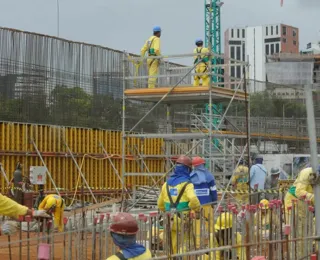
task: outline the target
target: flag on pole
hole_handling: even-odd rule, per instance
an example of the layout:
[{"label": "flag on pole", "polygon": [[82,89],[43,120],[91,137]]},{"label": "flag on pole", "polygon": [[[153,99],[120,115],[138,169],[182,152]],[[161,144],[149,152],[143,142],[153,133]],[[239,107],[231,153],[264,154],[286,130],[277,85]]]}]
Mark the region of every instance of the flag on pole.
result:
[{"label": "flag on pole", "polygon": [[283,0],[280,0],[280,5],[282,8],[283,4]]}]

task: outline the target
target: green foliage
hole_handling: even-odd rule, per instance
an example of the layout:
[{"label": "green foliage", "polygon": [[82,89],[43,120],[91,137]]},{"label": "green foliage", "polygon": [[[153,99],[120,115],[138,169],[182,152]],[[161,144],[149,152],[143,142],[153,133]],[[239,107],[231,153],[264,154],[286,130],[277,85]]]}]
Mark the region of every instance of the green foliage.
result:
[{"label": "green foliage", "polygon": [[[302,101],[296,100],[292,100],[282,99],[274,95],[273,95],[266,91],[262,92],[256,93],[250,95],[250,117],[287,117],[300,118],[306,116],[306,108]],[[234,103],[230,108],[228,115],[245,116],[245,105],[242,103]]]}]

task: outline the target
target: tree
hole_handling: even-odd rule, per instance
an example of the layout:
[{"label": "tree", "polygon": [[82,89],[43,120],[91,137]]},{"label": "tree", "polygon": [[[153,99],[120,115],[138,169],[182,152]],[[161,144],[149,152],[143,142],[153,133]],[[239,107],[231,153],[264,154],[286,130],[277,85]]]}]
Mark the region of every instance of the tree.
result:
[{"label": "tree", "polygon": [[54,90],[52,91],[50,99],[51,103],[51,113],[53,121],[55,124],[71,126],[89,126],[89,117],[91,113],[92,96],[86,93],[82,88],[78,87],[69,88],[65,86],[56,86]]}]

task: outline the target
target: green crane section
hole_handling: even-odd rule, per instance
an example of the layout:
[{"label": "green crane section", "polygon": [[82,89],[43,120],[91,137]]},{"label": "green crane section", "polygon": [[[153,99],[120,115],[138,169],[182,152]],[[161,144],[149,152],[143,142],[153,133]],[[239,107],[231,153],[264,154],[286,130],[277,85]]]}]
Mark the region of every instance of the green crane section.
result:
[{"label": "green crane section", "polygon": [[[205,45],[207,48],[210,44],[214,53],[221,54],[221,7],[224,3],[219,0],[205,0]],[[207,122],[213,124],[215,130],[220,123],[220,116],[223,112],[222,104],[213,104],[212,106],[213,122]],[[222,64],[222,59],[218,57],[213,57],[212,62],[213,67],[212,72],[215,74],[221,74],[221,69],[213,65]],[[215,148],[220,149],[220,143],[218,139],[215,139],[212,141]],[[214,83],[223,81],[221,80],[223,79],[213,74],[212,79]],[[210,109],[208,104],[206,104],[205,109],[205,113],[209,114],[209,109]]]}]

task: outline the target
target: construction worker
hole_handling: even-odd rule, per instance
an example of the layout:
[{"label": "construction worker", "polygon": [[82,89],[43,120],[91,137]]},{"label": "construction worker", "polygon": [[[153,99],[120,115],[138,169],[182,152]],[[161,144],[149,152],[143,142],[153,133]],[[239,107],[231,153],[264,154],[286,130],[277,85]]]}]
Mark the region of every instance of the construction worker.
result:
[{"label": "construction worker", "polygon": [[[246,192],[248,191],[249,169],[243,159],[240,159],[238,167],[236,168],[234,173],[231,179],[231,183],[234,189]],[[240,202],[240,203],[244,203],[248,202],[248,195],[244,193],[240,193],[235,196]]]},{"label": "construction worker", "polygon": [[[280,173],[280,169],[278,168],[273,167],[273,169],[272,167],[269,175],[268,173],[267,179],[266,177],[265,188],[267,190],[271,190],[276,191],[278,190],[278,184]],[[266,197],[268,200],[272,200],[278,198],[279,196],[279,194],[271,193],[266,193]],[[269,191],[271,192],[273,191]]]},{"label": "construction worker", "polygon": [[[265,240],[269,238],[270,222],[269,203],[269,201],[265,199],[264,199],[260,201],[259,207],[261,211],[261,213],[256,212],[254,216],[254,221],[256,232],[260,234],[258,235],[261,235],[261,239]],[[259,226],[258,224],[259,222]]]},{"label": "construction worker", "polygon": [[112,223],[109,228],[110,233],[114,243],[121,250],[117,253],[107,258],[107,260],[130,260],[128,259],[137,260],[142,260],[151,259],[152,255],[149,249],[147,249],[142,245],[138,244],[136,241],[136,235],[139,229],[138,224],[135,218],[129,213],[121,212],[114,216]]},{"label": "construction worker", "polygon": [[[217,190],[214,177],[205,167],[205,160],[200,157],[194,157],[192,160],[192,165],[194,168],[190,175],[191,181],[194,186],[195,192],[202,206],[204,219],[208,220],[205,222],[208,229],[208,221],[210,221],[210,226],[212,229],[214,222],[214,218],[212,209],[213,203],[217,201]],[[201,225],[200,227],[202,221],[198,218],[195,222],[196,226],[195,228],[196,232],[196,245],[198,249],[200,246],[200,239],[201,241],[200,233]]]},{"label": "construction worker", "polygon": [[187,213],[191,210],[198,212],[200,208],[200,203],[195,193],[194,186],[191,182],[190,176],[192,165],[191,159],[187,156],[182,155],[177,159],[174,171],[167,181],[163,184],[159,198],[157,203],[160,210],[166,212],[171,212],[174,214],[173,223],[171,227],[171,244],[173,253],[177,253],[177,236],[178,232],[177,227],[180,222],[180,218],[177,216],[179,215],[184,218],[183,213]]},{"label": "construction worker", "polygon": [[[194,55],[195,53],[194,60],[194,64],[199,63],[197,64],[195,69],[195,73],[204,73],[208,72],[208,67],[209,57],[204,54],[210,53],[209,52],[208,48],[203,47],[203,40],[199,38],[195,40],[195,45],[197,46],[194,50]],[[209,84],[210,80],[209,75],[200,75],[202,76],[195,75],[194,77],[194,81],[193,86],[199,86],[200,84],[200,79],[202,79],[202,86],[206,86],[205,87],[209,86]]]},{"label": "construction worker", "polygon": [[[232,245],[232,238],[234,234],[232,230],[233,219],[231,214],[227,212],[221,214],[218,218],[214,227],[215,227],[216,234],[210,234],[210,248],[213,248]],[[211,252],[210,258],[207,254],[204,259],[214,259],[218,260],[223,259],[231,259],[231,251],[225,251],[221,251]],[[237,259],[242,260],[246,260],[246,247],[237,247]],[[242,237],[240,233],[236,231],[235,245],[242,245]],[[215,253],[215,258],[213,257]]]},{"label": "construction worker", "polygon": [[[306,219],[307,209],[307,205],[304,201],[310,201],[313,206],[315,201],[314,195],[313,188],[311,184],[311,176],[313,172],[312,167],[308,167],[301,170],[297,178],[286,194],[284,199],[286,214],[286,223],[290,223],[291,219],[291,210],[288,210],[288,208],[293,206],[291,202],[297,200],[298,204],[294,207],[296,212],[298,209],[298,230],[302,231],[304,220]],[[296,242],[298,243],[297,248],[297,252],[301,252],[303,251],[301,242]],[[320,169],[320,164],[317,170],[319,175]]]},{"label": "construction worker", "polygon": [[[263,158],[261,155],[257,155],[254,161],[255,163],[250,169],[250,184],[249,184],[252,190],[256,190],[256,189],[260,190],[264,190],[265,188],[265,182],[267,174],[267,171],[263,164]],[[251,196],[252,200],[251,203],[253,204],[257,204],[259,200],[260,196],[258,193]]]},{"label": "construction worker", "polygon": [[[156,56],[161,56],[160,41],[161,33],[161,29],[158,25],[153,28],[153,36],[150,37],[145,43],[141,50],[141,57],[144,57],[147,52],[149,57]],[[156,76],[158,75],[160,60],[158,59],[149,58],[147,61],[148,72],[149,76]],[[148,81],[148,88],[155,88],[156,82],[157,82],[157,78],[149,78]]]},{"label": "construction worker", "polygon": [[56,229],[57,227],[60,233],[64,230],[63,217],[64,209],[65,205],[64,201],[59,195],[53,194],[48,194],[43,200],[40,204],[38,208],[40,210],[45,210],[48,214],[53,214],[54,220],[54,225]]},{"label": "construction worker", "polygon": [[[43,210],[31,210],[24,206],[19,204],[13,200],[7,197],[0,194],[0,215],[5,216],[12,218],[18,219],[20,215],[21,216],[24,216],[29,215],[33,217],[40,217],[49,218],[50,216]],[[7,235],[11,235],[17,232],[18,224],[18,222],[14,221],[7,221],[2,224],[1,229],[1,233]]]}]

